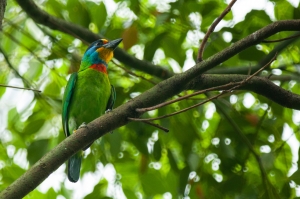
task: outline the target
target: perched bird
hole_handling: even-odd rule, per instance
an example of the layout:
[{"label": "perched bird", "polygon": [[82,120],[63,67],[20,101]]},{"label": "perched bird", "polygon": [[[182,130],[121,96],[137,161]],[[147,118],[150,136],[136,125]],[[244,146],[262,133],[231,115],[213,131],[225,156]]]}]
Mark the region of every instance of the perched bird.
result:
[{"label": "perched bird", "polygon": [[[110,84],[107,73],[107,64],[113,57],[113,51],[123,39],[118,39],[111,41],[105,39],[101,39],[92,43],[87,49],[82,59],[79,71],[72,74],[67,84],[64,94],[63,100],[62,117],[63,129],[66,136],[70,136],[72,133],[76,133],[76,130],[83,127],[86,127],[86,124],[92,121],[103,114],[108,110],[112,110],[116,96],[114,87]],[[83,151],[80,151],[71,157],[68,162],[68,179],[72,182],[77,182],[79,178],[80,172],[81,162]],[[83,149],[86,150],[92,143]]]}]

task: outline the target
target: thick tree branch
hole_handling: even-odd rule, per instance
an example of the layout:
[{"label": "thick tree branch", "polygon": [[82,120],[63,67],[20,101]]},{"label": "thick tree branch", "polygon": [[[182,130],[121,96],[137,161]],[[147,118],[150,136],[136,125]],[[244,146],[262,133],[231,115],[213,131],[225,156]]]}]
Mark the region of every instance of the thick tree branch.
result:
[{"label": "thick tree branch", "polygon": [[[22,198],[37,186],[49,175],[54,171],[72,155],[90,143],[107,133],[115,129],[128,123],[127,117],[137,118],[141,115],[135,111],[138,108],[142,108],[155,105],[177,94],[187,88],[187,84],[193,79],[197,77],[206,71],[225,61],[248,47],[256,44],[274,34],[280,31],[291,31],[300,30],[300,20],[288,20],[286,21],[278,21],[267,26],[257,31],[245,38],[237,42],[231,46],[203,61],[199,63],[190,69],[183,73],[175,75],[161,82],[137,97],[120,106],[111,112],[100,117],[88,124],[88,128],[80,129],[74,134],[66,139],[42,158],[24,174],[18,179],[3,191],[0,194],[0,198]],[[299,98],[297,98],[298,104],[300,104]],[[191,83],[188,85],[197,85]],[[276,97],[282,98],[280,95]],[[263,91],[268,93],[268,90]],[[22,2],[21,0],[17,2]]]},{"label": "thick tree branch", "polygon": [[[94,33],[80,26],[50,15],[46,12],[42,10],[31,0],[15,0],[22,8],[35,22],[46,26],[52,29],[60,31],[71,35],[75,37],[85,41],[91,43],[96,40],[104,37],[100,35]],[[147,61],[143,61],[136,58],[130,55],[120,48],[117,48],[114,52],[116,59],[128,66],[147,73],[162,79],[165,79],[172,76],[174,74],[162,66],[153,65],[153,64]]]},{"label": "thick tree branch", "polygon": [[297,32],[292,36],[293,38],[284,41],[275,46],[274,49],[261,60],[259,62],[256,66],[240,67],[221,68],[213,69],[209,71],[205,72],[208,74],[248,74],[250,70],[251,74],[252,74],[259,70],[263,65],[265,65],[277,52],[278,54],[281,52],[288,46],[293,43],[300,38],[298,37],[293,37],[294,36],[298,36],[299,34],[299,32]]},{"label": "thick tree branch", "polygon": [[[254,76],[251,80],[246,82],[244,85],[236,89],[241,90],[246,90],[254,92],[263,96],[283,106],[288,108],[300,110],[300,96],[284,89],[278,86],[271,81],[265,77],[260,77]],[[247,75],[202,75],[196,78],[187,85],[186,89],[191,90],[201,90],[230,83],[231,82],[237,82],[242,81],[248,77]]]}]

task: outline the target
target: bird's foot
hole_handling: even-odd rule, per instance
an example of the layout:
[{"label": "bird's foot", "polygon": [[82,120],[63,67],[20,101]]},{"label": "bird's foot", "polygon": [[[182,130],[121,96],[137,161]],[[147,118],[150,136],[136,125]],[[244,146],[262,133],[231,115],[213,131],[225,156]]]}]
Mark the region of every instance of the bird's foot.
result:
[{"label": "bird's foot", "polygon": [[88,128],[87,124],[84,122],[78,127],[78,129],[83,128]]},{"label": "bird's foot", "polygon": [[105,112],[105,114],[112,111],[112,109],[107,109]]}]

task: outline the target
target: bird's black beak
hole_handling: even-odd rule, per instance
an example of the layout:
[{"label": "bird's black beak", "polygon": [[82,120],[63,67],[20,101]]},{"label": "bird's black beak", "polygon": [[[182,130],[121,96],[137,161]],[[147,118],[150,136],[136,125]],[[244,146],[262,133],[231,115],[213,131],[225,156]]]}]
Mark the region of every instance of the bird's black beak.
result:
[{"label": "bird's black beak", "polygon": [[109,48],[113,50],[115,50],[115,49],[123,39],[121,38],[117,39],[112,41],[110,41],[102,46],[105,48]]}]

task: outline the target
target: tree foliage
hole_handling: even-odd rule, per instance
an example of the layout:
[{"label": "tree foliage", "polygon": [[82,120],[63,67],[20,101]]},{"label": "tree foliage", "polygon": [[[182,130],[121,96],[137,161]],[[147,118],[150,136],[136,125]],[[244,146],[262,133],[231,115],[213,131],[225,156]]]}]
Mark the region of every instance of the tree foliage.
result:
[{"label": "tree foliage", "polygon": [[[215,65],[195,80],[190,79],[187,85],[172,85],[184,91],[173,99],[192,93],[196,90],[206,89],[241,80],[259,70],[277,54],[277,60],[257,76],[253,78],[237,89],[195,108],[177,115],[154,122],[170,130],[167,135],[160,129],[141,122],[131,122],[98,139],[85,154],[81,171],[81,182],[72,185],[67,179],[64,165],[25,198],[144,198],[288,198],[297,197],[297,186],[300,182],[300,173],[297,169],[299,138],[299,112],[290,108],[299,109],[300,101],[295,94],[299,93],[299,40],[297,36],[288,40],[270,43],[266,40],[279,40],[299,33],[282,31],[241,51],[236,56],[229,56],[221,63]],[[79,68],[81,55],[93,39],[49,18],[49,24],[40,16],[34,16],[18,4],[19,1],[8,1],[0,44],[1,57],[0,80],[1,84],[37,89],[41,92],[0,87],[1,126],[0,133],[0,192],[9,186],[46,154],[65,139],[61,124],[61,110],[62,96],[68,75]],[[204,35],[217,17],[223,12],[227,4],[221,0],[181,1],[140,1],[134,0],[118,1],[74,1],[46,0],[36,2],[42,10],[54,17],[82,27],[87,31],[110,39],[123,38],[122,50],[116,50],[116,63],[109,63],[109,77],[117,92],[116,108],[147,91],[156,84],[177,73],[181,73],[194,66],[199,47]],[[294,5],[284,0],[270,1],[273,15],[263,10],[251,10],[242,21],[236,22],[231,11],[226,15],[222,22],[210,36],[204,51],[204,62],[212,56],[235,44],[252,33],[276,21],[299,19],[300,5]],[[228,88],[223,88],[204,93],[143,114],[142,118],[152,118],[168,114],[191,106],[218,94]],[[281,88],[274,97],[272,87]],[[287,104],[281,101],[294,100],[294,104]],[[263,80],[270,82],[265,87]],[[159,95],[170,95],[163,92]],[[134,57],[144,61],[139,62]],[[292,97],[287,94],[295,93]]]}]

